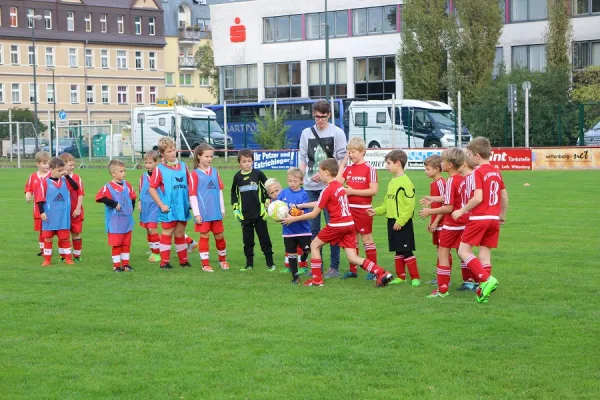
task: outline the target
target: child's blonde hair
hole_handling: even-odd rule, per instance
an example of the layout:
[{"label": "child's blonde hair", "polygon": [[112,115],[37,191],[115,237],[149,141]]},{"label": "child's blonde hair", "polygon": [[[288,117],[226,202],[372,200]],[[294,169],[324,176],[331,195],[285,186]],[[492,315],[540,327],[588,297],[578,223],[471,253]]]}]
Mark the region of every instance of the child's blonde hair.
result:
[{"label": "child's blonde hair", "polygon": [[301,180],[302,181],[304,177],[304,173],[301,169],[296,167],[293,167],[287,170],[287,176],[292,176],[297,178]]},{"label": "child's blonde hair", "polygon": [[159,153],[158,152],[154,150],[150,150],[150,151],[145,152],[144,156],[144,160],[151,160],[157,163],[159,162],[161,157]]},{"label": "child's blonde hair", "polygon": [[468,168],[472,170],[476,168],[477,166],[470,157],[468,157],[465,153],[465,163],[467,164]]},{"label": "child's blonde hair", "polygon": [[125,163],[119,160],[114,159],[116,160],[111,160],[108,165],[109,173],[110,171],[111,175],[115,168],[120,167],[125,167]]},{"label": "child's blonde hair", "polygon": [[280,182],[275,178],[270,178],[266,180],[264,185],[265,189],[269,190],[270,187],[274,185],[278,185],[281,186]]},{"label": "child's blonde hair", "polygon": [[363,139],[356,137],[352,137],[349,141],[346,147],[347,150],[356,150],[364,154],[366,151],[366,144],[363,140]]},{"label": "child's blonde hair", "polygon": [[441,155],[442,160],[449,162],[453,165],[455,169],[459,168],[464,164],[465,160],[465,154],[463,150],[459,148],[453,147],[455,148],[449,148],[444,150]]},{"label": "child's blonde hair", "polygon": [[430,166],[431,168],[438,169],[439,169],[441,173],[441,165],[442,159],[439,155],[435,154],[431,155],[425,159],[424,164],[426,166]]},{"label": "child's blonde hair", "polygon": [[158,149],[161,154],[165,152],[168,148],[176,148],[176,144],[174,140],[172,138],[168,137],[164,137],[160,138],[157,145]]},{"label": "child's blonde hair", "polygon": [[491,145],[488,139],[483,137],[477,137],[472,139],[467,146],[468,150],[475,155],[479,155],[483,160],[489,160],[491,153]]},{"label": "child's blonde hair", "polygon": [[35,159],[36,163],[47,162],[49,162],[51,159],[51,154],[50,156],[49,152],[44,151],[41,151],[37,153],[36,152]]},{"label": "child's blonde hair", "polygon": [[65,164],[69,162],[75,162],[75,158],[69,153],[65,153],[67,152],[63,153],[58,157],[65,163]]},{"label": "child's blonde hair", "polygon": [[329,173],[332,177],[336,177],[339,171],[339,166],[336,160],[332,158],[328,158],[323,160],[319,163],[319,168],[325,171],[329,172]]}]

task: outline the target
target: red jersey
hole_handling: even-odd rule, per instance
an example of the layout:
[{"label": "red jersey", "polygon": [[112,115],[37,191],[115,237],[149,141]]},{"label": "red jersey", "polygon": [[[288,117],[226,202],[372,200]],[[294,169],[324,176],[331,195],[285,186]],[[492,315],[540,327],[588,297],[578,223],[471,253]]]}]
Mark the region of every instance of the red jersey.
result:
[{"label": "red jersey", "polygon": [[[164,187],[162,175],[159,168],[157,166],[152,173],[152,176],[149,177],[150,187],[155,189],[159,189],[164,192]],[[189,189],[191,185],[191,175],[189,171],[183,162],[178,162],[176,166],[170,166],[165,163],[163,163],[164,166],[173,170],[177,170],[178,171],[182,168],[186,168],[187,184]]]},{"label": "red jersey", "polygon": [[40,214],[38,208],[36,204],[39,200],[35,197],[42,182],[46,180],[50,176],[50,172],[43,176],[39,176],[39,172],[33,172],[30,176],[25,186],[24,193],[32,193],[33,197],[33,210],[34,218],[40,218]]},{"label": "red jersey", "polygon": [[475,220],[498,219],[501,211],[501,202],[500,200],[501,192],[505,187],[501,174],[498,169],[489,164],[483,164],[474,169],[473,176],[475,186],[473,190],[482,190],[483,197],[481,203],[476,206],[470,213],[470,220]]},{"label": "red jersey", "polygon": [[[95,201],[97,202],[105,197],[109,199],[114,200],[108,188],[108,185],[112,186],[113,190],[117,192],[123,192],[123,186],[115,182],[111,181],[102,187],[102,189],[96,194]],[[136,200],[136,194],[133,188],[129,182],[124,181],[127,186],[129,190],[129,195],[131,200]]]},{"label": "red jersey", "polygon": [[[367,162],[360,164],[347,165],[343,172],[343,177],[350,188],[357,190],[364,190],[370,188],[370,183],[378,183],[376,169]],[[361,208],[370,208],[372,201],[372,196],[367,197],[363,196],[349,195],[347,196],[350,207]]]},{"label": "red jersey", "polygon": [[[190,174],[189,179],[190,179],[189,186],[189,195],[192,196],[197,196],[198,182],[198,180],[196,174]],[[217,177],[220,191],[224,189],[224,185],[219,173],[217,171]],[[210,168],[206,171],[201,171],[205,174],[210,177],[212,174],[212,167],[208,167]]]},{"label": "red jersey", "polygon": [[[73,173],[69,176],[78,184],[78,190],[74,190],[69,184],[69,189],[71,201],[71,213],[74,211],[77,205],[79,195],[80,196],[84,196],[84,190],[81,178],[79,175]],[[77,218],[83,218],[83,204],[82,204],[80,217]]]},{"label": "red jersey", "polygon": [[[446,183],[444,179],[441,177],[431,182],[430,187],[430,196],[434,197],[441,196],[445,196],[445,189]],[[440,207],[444,204],[441,202],[432,202],[430,206],[431,209],[435,209]],[[437,217],[437,215],[431,215],[431,223],[433,223]]]},{"label": "red jersey", "polygon": [[318,207],[321,209],[326,209],[330,215],[328,226],[335,227],[351,226],[355,224],[349,209],[349,205],[345,190],[342,184],[338,180],[333,180],[328,185],[321,193],[318,200]]},{"label": "red jersey", "polygon": [[[446,189],[444,197],[444,205],[452,205],[452,211],[460,210],[464,205],[463,200],[463,193],[465,193],[466,182],[464,177],[457,173],[456,175],[449,177],[446,183]],[[456,221],[450,214],[445,214],[443,222],[444,226],[451,227],[464,227],[468,220],[468,215],[464,215]]]}]

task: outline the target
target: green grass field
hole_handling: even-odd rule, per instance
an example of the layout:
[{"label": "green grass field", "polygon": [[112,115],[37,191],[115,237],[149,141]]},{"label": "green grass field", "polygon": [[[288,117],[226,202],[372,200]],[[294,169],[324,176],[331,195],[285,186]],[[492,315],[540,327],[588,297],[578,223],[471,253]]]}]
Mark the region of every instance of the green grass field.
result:
[{"label": "green grass field", "polygon": [[[145,232],[136,226],[131,258],[136,273],[113,274],[103,223],[103,206],[93,203],[94,195],[110,177],[105,169],[79,169],[86,187],[83,264],[41,269],[36,236],[32,231],[31,205],[25,203],[22,188],[31,170],[1,170],[0,221],[2,250],[0,294],[0,399],[243,399],[360,399],[423,398],[467,399],[484,398],[571,399],[597,398],[600,387],[599,351],[600,339],[600,267],[600,196],[598,172],[517,172],[504,174],[510,197],[508,223],[502,229],[499,249],[493,253],[494,274],[501,283],[487,305],[477,305],[473,294],[454,291],[460,282],[459,268],[453,268],[451,297],[427,301],[430,285],[414,288],[407,285],[377,289],[363,276],[354,281],[328,280],[323,288],[292,286],[288,275],[267,273],[257,244],[256,270],[249,274],[237,272],[244,262],[240,229],[229,213],[225,230],[232,271],[203,274],[197,254],[190,259],[195,268],[164,271],[146,261]],[[423,280],[434,279],[436,256],[424,221],[417,221],[417,255]],[[381,265],[393,270],[393,255],[387,251],[385,220],[377,219],[375,231]],[[419,197],[428,193],[428,182],[423,172],[410,172]],[[280,227],[272,222],[270,232],[281,267],[283,253]],[[227,199],[233,170],[222,171]],[[380,200],[389,179],[386,171],[380,171]],[[141,171],[130,170],[127,179],[137,185]],[[211,259],[217,257],[211,240]],[[284,179],[284,173],[266,173]],[[341,271],[348,269],[343,259]]]}]

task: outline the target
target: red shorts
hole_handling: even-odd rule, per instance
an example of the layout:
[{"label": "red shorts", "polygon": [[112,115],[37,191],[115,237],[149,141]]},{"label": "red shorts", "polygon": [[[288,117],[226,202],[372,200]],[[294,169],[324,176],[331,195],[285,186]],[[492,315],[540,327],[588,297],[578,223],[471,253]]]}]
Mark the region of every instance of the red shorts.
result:
[{"label": "red shorts", "polygon": [[224,232],[224,228],[223,221],[221,220],[217,220],[215,221],[211,221],[203,222],[199,225],[195,223],[195,232],[206,233],[212,232],[214,234],[219,234]]},{"label": "red shorts", "polygon": [[441,230],[442,229],[438,228],[433,232],[432,237],[432,241],[435,246],[439,246],[440,236]]},{"label": "red shorts", "polygon": [[356,249],[356,233],[355,229],[353,225],[340,227],[332,227],[328,225],[323,229],[321,230],[317,236],[320,240],[326,243],[334,245],[338,245],[343,248],[347,248]]},{"label": "red shorts", "polygon": [[[465,231],[464,227],[452,227],[444,226],[439,236],[439,247],[451,249],[458,249],[460,245],[462,236],[464,231]],[[453,229],[455,228],[461,228],[459,229]]]},{"label": "red shorts", "polygon": [[58,236],[59,240],[68,240],[70,235],[69,234],[69,230],[63,229],[65,230],[44,230],[41,232],[44,239],[52,239],[55,235]]},{"label": "red shorts", "polygon": [[366,212],[367,208],[349,207],[352,217],[354,221],[354,225],[356,233],[363,234],[371,234],[373,225],[373,217],[368,215]]},{"label": "red shorts", "polygon": [[179,222],[185,226],[187,225],[187,221],[171,221],[169,222],[161,222],[161,225],[162,229],[174,229]]},{"label": "red shorts", "polygon": [[143,228],[150,229],[157,229],[158,227],[158,222],[151,222],[143,223],[145,222],[140,222],[140,226]]},{"label": "red shorts", "polygon": [[41,218],[34,218],[34,231],[38,232],[42,232],[42,222]]},{"label": "red shorts", "polygon": [[131,236],[132,232],[131,231],[123,234],[118,234],[108,233],[108,244],[111,246],[130,246],[131,244]]},{"label": "red shorts", "polygon": [[70,232],[76,234],[78,234],[82,232],[82,228],[83,220],[84,219],[78,218],[74,219],[71,219],[71,225]]},{"label": "red shorts", "polygon": [[482,246],[490,248],[496,248],[498,243],[499,235],[499,219],[487,219],[485,220],[469,220],[462,236],[461,242],[469,244],[473,246]]}]

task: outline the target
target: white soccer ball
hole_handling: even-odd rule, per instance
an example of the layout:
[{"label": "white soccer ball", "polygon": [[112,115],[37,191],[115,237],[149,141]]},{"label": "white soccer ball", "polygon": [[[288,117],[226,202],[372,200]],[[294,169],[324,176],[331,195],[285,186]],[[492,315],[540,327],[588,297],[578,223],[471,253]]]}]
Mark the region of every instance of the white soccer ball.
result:
[{"label": "white soccer ball", "polygon": [[268,213],[269,217],[275,221],[279,221],[285,218],[289,215],[289,209],[286,203],[280,200],[276,200],[271,203],[268,208]]}]

